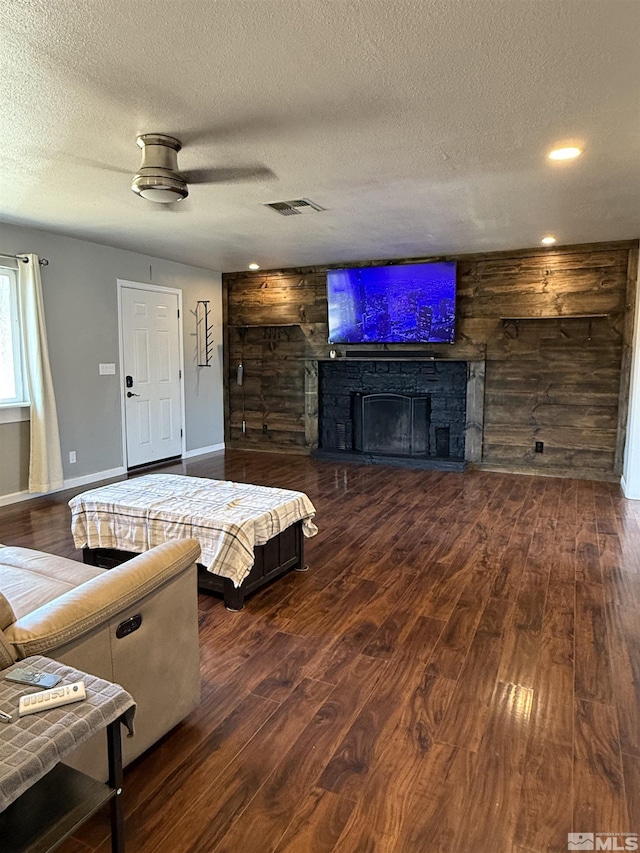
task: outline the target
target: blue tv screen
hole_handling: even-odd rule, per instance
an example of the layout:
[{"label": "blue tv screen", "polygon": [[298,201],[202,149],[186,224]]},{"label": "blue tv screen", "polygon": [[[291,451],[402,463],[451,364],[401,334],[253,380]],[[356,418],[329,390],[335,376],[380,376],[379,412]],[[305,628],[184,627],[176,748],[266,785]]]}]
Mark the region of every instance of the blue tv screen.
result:
[{"label": "blue tv screen", "polygon": [[329,270],[327,275],[329,343],[453,343],[455,335],[456,262],[435,262],[426,264],[414,264]]}]

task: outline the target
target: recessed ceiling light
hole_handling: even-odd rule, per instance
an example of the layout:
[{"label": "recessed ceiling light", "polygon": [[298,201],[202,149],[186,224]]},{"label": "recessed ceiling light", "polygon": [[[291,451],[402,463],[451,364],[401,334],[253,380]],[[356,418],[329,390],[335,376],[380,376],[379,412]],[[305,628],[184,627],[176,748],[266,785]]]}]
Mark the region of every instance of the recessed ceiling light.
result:
[{"label": "recessed ceiling light", "polygon": [[548,158],[554,160],[566,160],[573,159],[581,155],[582,152],[580,148],[574,147],[565,147],[552,150],[548,155]]},{"label": "recessed ceiling light", "polygon": [[260,269],[260,265],[254,262],[249,264],[248,265],[248,269],[251,270],[255,271]]},{"label": "recessed ceiling light", "polygon": [[555,244],[556,240],[556,238],[552,236],[549,235],[542,238],[541,243],[544,245],[551,245]]}]

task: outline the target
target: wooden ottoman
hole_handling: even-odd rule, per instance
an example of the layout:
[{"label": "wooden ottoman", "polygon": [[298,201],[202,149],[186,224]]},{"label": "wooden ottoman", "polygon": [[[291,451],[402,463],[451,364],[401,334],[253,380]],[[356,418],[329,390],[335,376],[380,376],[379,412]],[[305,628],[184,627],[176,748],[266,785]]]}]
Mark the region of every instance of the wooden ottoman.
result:
[{"label": "wooden ottoman", "polygon": [[76,548],[82,548],[84,562],[108,569],[169,539],[192,538],[200,542],[199,588],[204,591],[222,593],[228,610],[242,610],[245,595],[292,569],[305,570],[303,540],[318,533],[314,523],[315,507],[303,492],[170,474],[149,474],[84,492],[68,502],[72,512],[72,531]]}]

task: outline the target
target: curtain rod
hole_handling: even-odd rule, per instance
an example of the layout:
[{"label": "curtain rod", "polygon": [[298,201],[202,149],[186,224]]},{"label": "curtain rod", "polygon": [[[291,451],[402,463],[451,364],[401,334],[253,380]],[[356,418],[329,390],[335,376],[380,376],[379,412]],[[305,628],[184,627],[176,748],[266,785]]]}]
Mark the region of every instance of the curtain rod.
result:
[{"label": "curtain rod", "polygon": [[[15,255],[11,254],[0,253],[0,258],[8,258],[20,260],[25,263],[28,263],[28,259],[26,255],[18,254]],[[49,261],[45,258],[40,258],[38,263],[42,266],[49,266]]]}]

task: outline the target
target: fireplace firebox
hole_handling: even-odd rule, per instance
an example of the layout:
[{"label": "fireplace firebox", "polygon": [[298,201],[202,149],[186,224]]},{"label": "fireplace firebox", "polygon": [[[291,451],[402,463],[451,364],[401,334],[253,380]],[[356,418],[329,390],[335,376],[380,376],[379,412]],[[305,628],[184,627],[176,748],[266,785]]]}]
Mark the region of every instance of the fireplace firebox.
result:
[{"label": "fireplace firebox", "polygon": [[394,393],[377,393],[369,394],[355,393],[353,399],[354,449],[361,452],[405,456],[420,456],[429,455],[429,431],[431,408],[431,398],[425,395],[411,396]]}]

